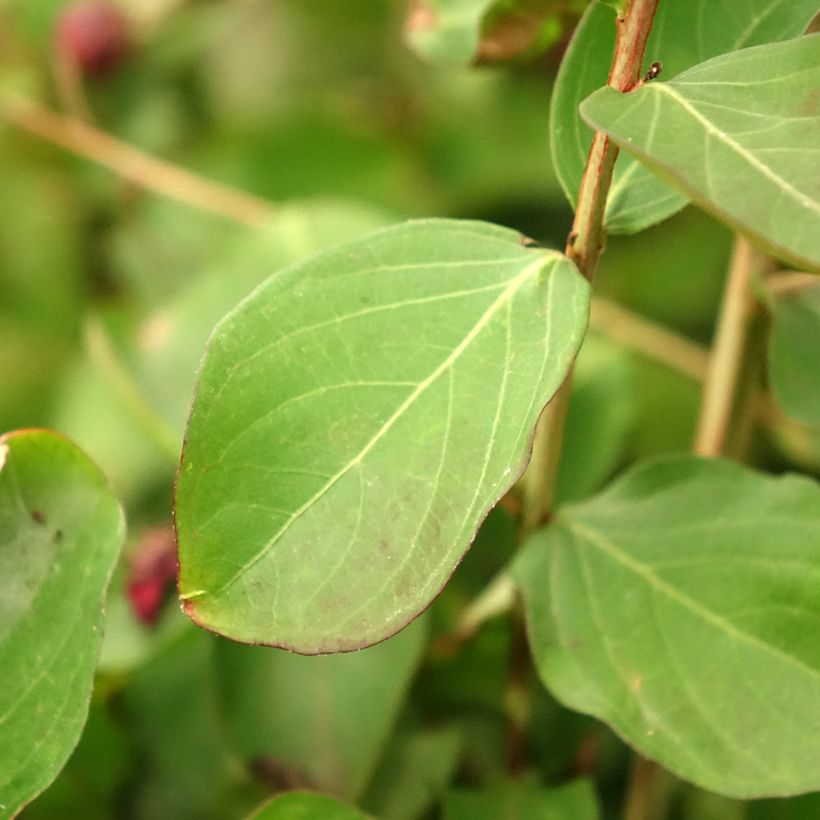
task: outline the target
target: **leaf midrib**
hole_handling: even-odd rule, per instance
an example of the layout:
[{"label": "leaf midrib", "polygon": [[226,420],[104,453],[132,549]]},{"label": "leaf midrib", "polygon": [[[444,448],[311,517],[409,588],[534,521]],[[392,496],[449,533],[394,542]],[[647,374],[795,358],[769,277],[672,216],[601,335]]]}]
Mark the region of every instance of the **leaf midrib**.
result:
[{"label": "leaf midrib", "polygon": [[610,539],[595,530],[576,521],[564,518],[562,523],[575,533],[644,580],[649,586],[663,594],[732,638],[773,655],[812,677],[820,681],[820,671],[778,647],[740,629],[730,621],[704,606],[678,588],[659,577],[650,566],[636,559]]},{"label": "leaf midrib", "polygon": [[297,520],[315,504],[340,480],[352,469],[359,464],[422,394],[444,373],[455,363],[496,314],[515,294],[526,281],[549,265],[555,266],[558,255],[551,252],[538,257],[513,278],[502,292],[479,318],[461,342],[453,350],[409,395],[352,459],[344,465],[315,493],[295,511],[265,545],[239,567],[231,576],[216,589],[211,591],[199,589],[185,596],[186,600],[214,598],[222,594],[257,563],[264,558]]}]

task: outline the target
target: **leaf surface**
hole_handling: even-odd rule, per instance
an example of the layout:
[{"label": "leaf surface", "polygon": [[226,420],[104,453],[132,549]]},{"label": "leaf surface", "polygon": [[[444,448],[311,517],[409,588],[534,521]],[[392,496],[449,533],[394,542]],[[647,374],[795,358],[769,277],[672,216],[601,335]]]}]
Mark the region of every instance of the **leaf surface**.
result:
[{"label": "leaf surface", "polygon": [[524,594],[532,650],[543,682],[563,704],[606,721],[635,748],[675,773],[715,792],[746,798],[797,793],[820,788],[820,749],[816,741],[820,718],[820,654],[815,638],[820,618],[820,489],[814,481],[793,475],[773,478],[727,462],[674,457],[635,468],[595,499],[564,509],[555,525],[534,537],[514,568]]},{"label": "leaf surface", "polygon": [[318,790],[357,800],[372,776],[423,653],[427,631],[425,619],[420,619],[393,639],[361,652],[319,657],[309,657],[221,641],[215,648],[219,711],[233,746],[246,761],[257,761],[259,765],[294,772],[299,780]]},{"label": "leaf surface", "polygon": [[[730,4],[708,0],[664,0],[660,3],[646,52],[646,64],[661,60],[663,67],[662,80],[670,78],[712,57],[742,48],[795,37],[803,32],[817,11],[816,0],[734,0]],[[581,102],[606,83],[615,42],[615,12],[611,5],[600,1],[591,5],[577,28],[560,68],[552,100],[550,133],[552,154],[558,176],[570,201],[574,206],[593,132],[582,120],[578,112]],[[616,165],[605,218],[607,230],[612,233],[635,233],[667,218],[682,208],[687,200],[681,193],[670,188],[633,157],[621,154]]]},{"label": "leaf surface", "polygon": [[789,416],[807,424],[820,425],[820,283],[807,290],[772,301],[772,327],[769,348],[769,374],[773,390],[780,405]]},{"label": "leaf surface", "polygon": [[123,515],[104,478],[94,464],[71,442],[49,431],[25,430],[0,437],[0,668],[4,672],[0,691],[0,817],[10,817],[51,783],[77,744],[86,719],[101,636],[105,590],[123,539]]},{"label": "leaf surface", "polygon": [[588,285],[564,256],[523,246],[515,232],[482,223],[430,220],[399,225],[319,255],[270,278],[217,327],[206,352],[188,426],[176,494],[176,520],[180,557],[180,590],[187,612],[200,624],[238,640],[283,646],[307,654],[360,648],[390,636],[419,614],[437,595],[470,544],[481,520],[522,472],[536,418],[561,383],[580,344],[587,321]]},{"label": "leaf surface", "polygon": [[688,71],[669,83],[653,82],[625,95],[608,88],[599,90],[580,106],[585,120],[602,130],[724,222],[761,240],[773,253],[815,270],[820,270],[820,174],[816,173],[820,138],[820,33],[781,43],[756,47],[715,58]]}]

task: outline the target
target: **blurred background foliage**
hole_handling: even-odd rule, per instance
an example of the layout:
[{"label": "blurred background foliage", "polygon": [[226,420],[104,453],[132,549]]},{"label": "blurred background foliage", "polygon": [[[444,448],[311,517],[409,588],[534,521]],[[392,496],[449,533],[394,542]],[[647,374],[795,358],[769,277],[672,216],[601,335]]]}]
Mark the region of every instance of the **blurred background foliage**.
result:
[{"label": "blurred background foliage", "polygon": [[[70,5],[61,0],[0,0],[0,429],[50,426],[76,439],[107,472],[129,511],[129,545],[109,600],[106,635],[89,723],[79,747],[56,784],[24,813],[29,818],[227,818],[244,816],[267,795],[288,787],[310,787],[347,797],[382,818],[475,817],[476,794],[493,817],[536,816],[540,789],[591,777],[606,816],[618,815],[629,774],[629,752],[604,727],[560,709],[535,680],[518,626],[498,617],[455,654],[442,641],[468,603],[504,565],[515,545],[515,499],[492,513],[446,592],[416,625],[379,647],[355,655],[314,659],[228,644],[191,626],[168,598],[172,483],[196,366],[212,325],[268,274],[309,253],[403,218],[434,215],[486,219],[521,230],[545,245],[561,248],[572,218],[552,170],[546,133],[550,93],[560,57],[583,2],[554,3],[530,25],[538,5],[494,5],[475,65],[436,66],[409,49],[404,32],[419,8],[396,0],[122,0],[116,52],[98,63],[78,64],[64,20]],[[627,463],[648,454],[689,449],[699,397],[698,379],[636,353],[609,319],[596,323],[580,357],[559,490],[562,501],[586,497]],[[702,345],[708,345],[731,243],[727,230],[692,208],[636,237],[611,238],[596,284],[597,293]],[[669,780],[661,797],[675,818],[816,818],[820,804],[814,797],[744,806]],[[771,413],[737,446],[770,465],[819,468],[818,431]],[[98,130],[191,173],[176,189],[201,207],[159,193],[168,168],[151,166],[136,185],[120,152],[110,169],[55,144],[74,136],[92,155],[104,153]],[[36,101],[66,119],[48,120],[19,101]],[[579,793],[573,810],[590,817],[590,792]]]}]

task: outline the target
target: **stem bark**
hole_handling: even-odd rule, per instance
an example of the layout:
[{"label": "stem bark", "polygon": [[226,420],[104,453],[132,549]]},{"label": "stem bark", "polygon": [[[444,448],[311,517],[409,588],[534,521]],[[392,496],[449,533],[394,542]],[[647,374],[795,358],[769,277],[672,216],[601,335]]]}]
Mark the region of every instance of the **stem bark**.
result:
[{"label": "stem bark", "polygon": [[[607,196],[618,151],[617,145],[605,133],[595,132],[579,190],[573,226],[568,238],[565,254],[575,263],[581,273],[591,282],[604,247],[605,234],[604,221]],[[524,480],[524,501],[523,526],[525,535],[549,518],[552,513],[561,448],[572,386],[571,371],[545,410],[536,429],[531,463]],[[617,33],[613,60],[607,84],[620,92],[627,93],[636,87],[641,79],[644,54],[659,0],[628,0],[624,13],[616,19]]]}]

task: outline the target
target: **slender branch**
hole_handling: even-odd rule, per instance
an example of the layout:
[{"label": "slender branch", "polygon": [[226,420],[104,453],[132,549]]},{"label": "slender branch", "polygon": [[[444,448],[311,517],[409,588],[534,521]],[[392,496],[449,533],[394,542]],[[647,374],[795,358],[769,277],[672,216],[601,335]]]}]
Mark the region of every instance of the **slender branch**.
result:
[{"label": "slender branch", "polygon": [[0,100],[0,117],[27,132],[106,167],[138,186],[202,209],[254,227],[264,226],[270,218],[274,206],[268,201],[209,180],[145,153],[83,122],[58,115],[32,101],[17,98]]},{"label": "slender branch", "polygon": [[[607,197],[619,149],[610,138],[601,132],[595,132],[579,190],[573,226],[567,241],[566,254],[590,282],[593,278],[605,243],[604,219]],[[536,430],[532,460],[524,480],[525,506],[524,520],[530,528],[548,519],[552,512],[557,473],[568,405],[572,386],[571,371],[559,390],[545,410]],[[627,93],[639,84],[646,46],[659,0],[628,0],[624,14],[616,19],[617,33],[614,56],[607,84],[621,92]]]},{"label": "slender branch", "polygon": [[593,296],[590,320],[590,326],[632,351],[669,367],[699,383],[705,380],[709,364],[709,353],[704,347],[680,334],[647,319],[607,299]]},{"label": "slender branch", "polygon": [[778,271],[766,277],[765,281],[768,291],[775,299],[788,298],[813,288],[820,286],[820,277],[814,274],[795,271]]},{"label": "slender branch", "polygon": [[757,305],[752,289],[754,278],[762,273],[767,263],[767,258],[742,237],[737,237],[721,308],[707,377],[704,387],[698,426],[693,449],[696,454],[707,457],[718,457],[723,451],[735,402],[743,360],[748,340],[750,323],[757,309]]}]

